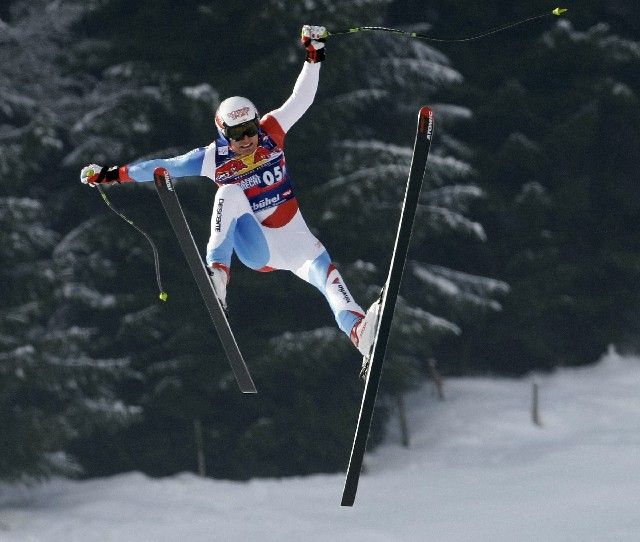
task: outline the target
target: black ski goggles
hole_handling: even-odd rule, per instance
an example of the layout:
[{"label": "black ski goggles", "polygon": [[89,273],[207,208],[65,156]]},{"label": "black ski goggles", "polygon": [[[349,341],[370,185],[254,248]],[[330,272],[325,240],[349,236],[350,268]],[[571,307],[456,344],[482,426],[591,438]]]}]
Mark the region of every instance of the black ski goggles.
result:
[{"label": "black ski goggles", "polygon": [[257,120],[254,119],[235,126],[225,126],[224,134],[226,138],[231,140],[238,141],[242,140],[245,136],[252,137],[258,134],[259,126]]}]

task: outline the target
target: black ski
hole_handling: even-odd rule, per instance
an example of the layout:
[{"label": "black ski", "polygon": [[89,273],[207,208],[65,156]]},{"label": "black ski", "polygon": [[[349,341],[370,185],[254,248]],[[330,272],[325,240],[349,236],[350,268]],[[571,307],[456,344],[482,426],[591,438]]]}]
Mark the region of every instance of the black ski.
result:
[{"label": "black ski", "polygon": [[256,389],[235,339],[224,311],[215,293],[206,268],[196,246],[176,193],[173,187],[172,180],[167,170],[163,168],[157,168],[154,172],[154,180],[156,188],[166,213],[176,235],[184,255],[188,263],[217,331],[240,389],[244,393],[257,393]]},{"label": "black ski", "polygon": [[433,131],[433,111],[425,105],[420,110],[411,166],[388,277],[382,295],[379,325],[370,358],[369,369],[367,377],[345,482],[341,505],[351,507],[354,503],[373,413],[394,311],[408,251],[410,238],[425,172]]}]

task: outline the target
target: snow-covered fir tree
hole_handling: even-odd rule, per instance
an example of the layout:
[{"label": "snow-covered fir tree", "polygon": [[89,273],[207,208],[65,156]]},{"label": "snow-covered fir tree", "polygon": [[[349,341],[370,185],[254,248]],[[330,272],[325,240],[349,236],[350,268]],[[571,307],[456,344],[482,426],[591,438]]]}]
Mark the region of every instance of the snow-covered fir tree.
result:
[{"label": "snow-covered fir tree", "polygon": [[[38,227],[38,212],[27,219],[46,233],[33,250],[44,260],[42,311],[4,352],[40,341],[37,368],[64,401],[83,415],[83,427],[70,414],[61,416],[60,439],[36,447],[41,456],[75,436],[74,450],[92,474],[135,468],[161,475],[193,467],[193,418],[202,419],[209,465],[214,475],[239,477],[276,475],[341,469],[353,426],[353,409],[360,395],[358,354],[335,326],[319,294],[293,276],[253,274],[236,264],[230,293],[231,319],[261,392],[259,404],[238,395],[216,336],[152,190],[142,185],[108,189],[109,198],[154,236],[161,250],[163,278],[171,299],[166,306],[156,302],[153,260],[143,238],[103,206],[97,193],[77,183],[77,172],[84,163],[119,164],[149,156],[172,156],[209,142],[214,132],[211,114],[220,93],[249,95],[265,111],[280,105],[290,91],[304,56],[296,39],[301,22],[317,22],[331,28],[383,23],[388,2],[266,2],[258,9],[197,5],[153,7],[113,0],[88,13],[91,4],[70,2],[17,3],[6,25],[31,38],[13,49],[13,56],[31,55],[20,75],[7,48],[5,85],[10,99],[4,107],[8,119],[2,167],[17,176],[15,191],[7,196],[30,196],[51,215]],[[483,226],[465,217],[470,202],[481,196],[469,164],[470,151],[448,133],[450,127],[469,118],[470,111],[443,103],[443,89],[461,79],[441,53],[423,44],[382,34],[331,37],[316,103],[289,137],[287,152],[305,215],[329,249],[363,306],[375,299],[386,273],[405,182],[418,106],[435,102],[438,136],[430,163],[396,328],[393,388],[399,390],[416,381],[417,372],[441,337],[460,334],[467,309],[497,310],[505,284],[450,269],[430,249],[458,234],[482,242]],[[210,183],[182,181],[177,188],[198,243],[205,244],[213,189]],[[227,14],[245,29],[229,45],[221,36]],[[97,421],[131,421],[138,405],[144,409],[136,424],[120,432]],[[162,20],[163,34],[149,33],[143,21]],[[183,48],[192,62],[175,62],[175,47]],[[53,19],[47,32],[42,25],[42,13]],[[57,379],[76,387],[73,395]],[[83,15],[81,27],[70,26]]]},{"label": "snow-covered fir tree", "polygon": [[[137,377],[125,352],[107,348],[100,340],[101,326],[111,318],[118,298],[93,287],[97,278],[113,273],[113,263],[83,237],[87,231],[102,227],[99,218],[81,222],[88,209],[79,208],[70,189],[69,170],[75,185],[77,163],[74,157],[88,141],[75,136],[99,99],[103,108],[116,98],[112,89],[94,97],[95,82],[85,74],[72,71],[77,52],[72,29],[90,6],[89,2],[36,1],[14,3],[2,25],[0,55],[0,172],[3,180],[0,213],[2,223],[3,305],[0,311],[0,381],[3,424],[1,478],[11,478],[26,474],[38,476],[74,466],[63,453],[69,440],[91,433],[97,425],[114,427],[134,419],[140,409],[121,400],[117,391],[121,382]],[[98,141],[88,140],[103,148],[109,145],[108,136]],[[73,272],[82,264],[84,276]]]},{"label": "snow-covered fir tree", "polygon": [[[464,348],[474,354],[474,363],[483,369],[520,374],[536,368],[578,364],[596,360],[611,342],[636,346],[638,293],[628,285],[638,281],[638,268],[638,171],[640,122],[637,89],[640,82],[640,43],[618,35],[605,23],[578,30],[567,18],[532,39],[532,46],[521,53],[508,76],[473,99],[485,105],[474,130],[479,180],[488,196],[483,219],[493,243],[474,255],[478,266],[492,270],[513,287],[501,316],[480,324]],[[467,358],[459,367],[464,371],[469,362]]]}]

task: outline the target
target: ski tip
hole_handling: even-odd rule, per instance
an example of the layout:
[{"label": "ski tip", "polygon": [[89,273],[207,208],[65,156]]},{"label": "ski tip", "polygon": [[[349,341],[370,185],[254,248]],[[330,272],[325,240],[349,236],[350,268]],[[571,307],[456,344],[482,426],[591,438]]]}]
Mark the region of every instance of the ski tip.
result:
[{"label": "ski tip", "polygon": [[568,8],[566,8],[556,7],[552,12],[553,15],[559,16],[563,14],[568,11]]},{"label": "ski tip", "polygon": [[159,167],[154,170],[154,181],[157,186],[162,188],[165,187],[169,189],[169,190],[173,190],[172,182],[171,181],[171,177],[167,169],[162,167]]},{"label": "ski tip", "polygon": [[431,139],[433,132],[433,112],[431,108],[427,106],[422,106],[419,112],[419,116],[418,131],[421,134],[426,134],[427,139]]}]

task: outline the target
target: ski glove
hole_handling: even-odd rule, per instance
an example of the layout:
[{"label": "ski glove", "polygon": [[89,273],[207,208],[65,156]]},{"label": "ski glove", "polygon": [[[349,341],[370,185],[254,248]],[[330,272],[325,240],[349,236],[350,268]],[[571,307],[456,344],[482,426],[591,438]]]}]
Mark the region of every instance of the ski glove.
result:
[{"label": "ski glove", "polygon": [[93,187],[96,184],[111,184],[115,182],[120,183],[119,169],[117,166],[105,167],[94,164],[86,166],[81,170],[80,179],[82,183],[87,184]]},{"label": "ski glove", "polygon": [[306,61],[310,63],[317,63],[322,62],[325,58],[325,43],[328,33],[325,27],[319,26],[303,25],[301,33],[301,42],[307,51],[306,57]]}]

